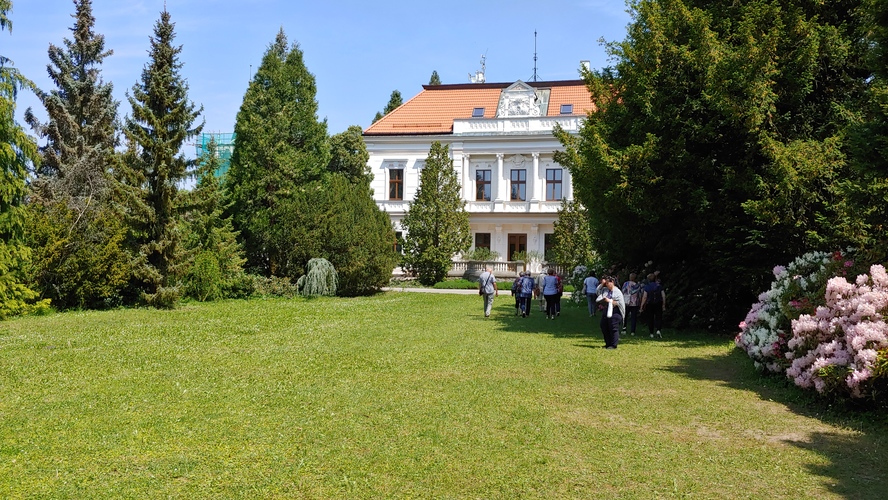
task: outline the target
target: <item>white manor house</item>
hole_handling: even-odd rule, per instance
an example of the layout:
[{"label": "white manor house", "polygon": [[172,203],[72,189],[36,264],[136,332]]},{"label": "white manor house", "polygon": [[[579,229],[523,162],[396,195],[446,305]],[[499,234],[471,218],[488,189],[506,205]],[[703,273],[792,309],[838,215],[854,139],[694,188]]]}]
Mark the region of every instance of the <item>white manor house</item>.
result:
[{"label": "white manor house", "polygon": [[[373,175],[372,187],[376,203],[389,214],[399,235],[403,232],[401,222],[419,187],[419,173],[434,141],[449,145],[453,166],[462,182],[462,194],[470,220],[473,248],[485,247],[498,253],[501,261],[511,260],[516,252],[538,252],[544,256],[551,244],[555,221],[563,199],[573,200],[573,191],[570,172],[554,161],[553,152],[564,149],[552,133],[556,125],[571,133],[577,133],[587,113],[594,110],[590,94],[581,80],[537,82],[519,82],[511,83],[476,83],[423,86],[423,91],[366,129],[363,135],[370,155],[369,166]],[[503,271],[515,269],[497,266]]]}]

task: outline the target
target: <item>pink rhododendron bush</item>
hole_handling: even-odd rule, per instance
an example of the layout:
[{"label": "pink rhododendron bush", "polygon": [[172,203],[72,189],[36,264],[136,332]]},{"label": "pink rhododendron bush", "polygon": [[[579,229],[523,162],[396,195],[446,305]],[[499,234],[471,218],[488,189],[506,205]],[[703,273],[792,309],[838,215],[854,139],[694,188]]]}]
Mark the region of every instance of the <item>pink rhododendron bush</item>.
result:
[{"label": "pink rhododendron bush", "polygon": [[775,279],[770,290],[761,294],[740,326],[741,330],[735,340],[737,346],[745,350],[758,368],[773,373],[784,373],[800,387],[816,389],[820,393],[840,396],[886,398],[876,390],[880,382],[883,389],[888,381],[888,275],[883,265],[873,265],[867,274],[861,274],[850,283],[846,274],[855,266],[849,254],[815,252],[799,257],[785,268],[780,266],[774,269]]}]

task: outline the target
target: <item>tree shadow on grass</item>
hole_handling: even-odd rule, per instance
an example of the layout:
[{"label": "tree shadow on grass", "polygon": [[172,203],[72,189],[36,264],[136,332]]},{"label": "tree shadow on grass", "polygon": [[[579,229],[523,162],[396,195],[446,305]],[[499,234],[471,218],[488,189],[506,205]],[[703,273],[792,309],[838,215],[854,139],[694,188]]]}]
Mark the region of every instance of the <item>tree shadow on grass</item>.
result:
[{"label": "tree shadow on grass", "polygon": [[[662,369],[697,380],[712,380],[732,389],[755,392],[762,400],[773,401],[783,405],[794,413],[851,431],[846,433],[813,432],[804,440],[783,439],[785,443],[817,453],[826,459],[826,463],[804,464],[811,474],[826,478],[825,487],[840,497],[859,499],[888,499],[888,417],[884,409],[853,407],[846,403],[831,403],[795,386],[788,380],[778,376],[767,376],[756,371],[748,357],[739,350],[735,349],[724,354],[680,359],[678,363]],[[725,344],[722,338],[718,343]]]}]

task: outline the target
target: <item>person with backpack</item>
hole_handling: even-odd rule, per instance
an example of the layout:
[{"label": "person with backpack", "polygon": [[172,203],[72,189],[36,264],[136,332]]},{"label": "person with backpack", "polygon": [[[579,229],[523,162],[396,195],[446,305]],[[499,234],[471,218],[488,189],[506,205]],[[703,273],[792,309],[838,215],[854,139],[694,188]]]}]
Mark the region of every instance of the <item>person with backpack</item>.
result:
[{"label": "person with backpack", "polygon": [[493,304],[494,296],[498,296],[498,290],[496,280],[493,274],[491,267],[487,267],[485,271],[479,276],[479,294],[484,298],[484,314],[487,319],[490,316]]},{"label": "person with backpack", "polygon": [[514,299],[515,307],[515,315],[519,316],[521,313],[520,290],[521,280],[523,277],[523,272],[517,276],[512,284],[511,293]]},{"label": "person with backpack", "polygon": [[665,292],[653,273],[648,275],[648,284],[645,286],[641,302],[640,310],[643,314],[647,309],[647,317],[649,330],[651,338],[662,338],[662,320],[666,305],[666,299]]},{"label": "person with backpack", "polygon": [[532,304],[533,291],[535,287],[535,282],[529,271],[521,272],[522,276],[519,288],[519,295],[522,313],[522,317],[526,317],[530,315]]}]

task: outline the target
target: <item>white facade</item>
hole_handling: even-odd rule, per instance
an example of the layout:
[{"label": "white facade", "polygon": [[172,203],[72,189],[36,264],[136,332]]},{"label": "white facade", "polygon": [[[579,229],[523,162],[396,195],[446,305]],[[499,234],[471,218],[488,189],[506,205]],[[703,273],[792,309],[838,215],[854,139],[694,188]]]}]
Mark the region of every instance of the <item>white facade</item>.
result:
[{"label": "white facade", "polygon": [[[552,153],[563,148],[552,132],[556,123],[569,132],[578,131],[580,117],[512,117],[483,120],[455,120],[453,135],[376,136],[365,138],[370,157],[369,164],[373,178],[371,185],[377,204],[390,215],[397,231],[403,231],[400,224],[419,187],[419,174],[434,140],[448,145],[454,168],[462,183],[462,196],[469,214],[473,245],[484,245],[489,234],[490,249],[500,254],[500,260],[510,260],[510,249],[545,253],[547,236],[552,234],[562,198],[574,199],[570,172],[554,161]],[[489,200],[485,199],[488,190],[478,193],[479,177],[483,179],[489,176]],[[401,199],[398,198],[397,186],[399,175],[403,180]],[[520,200],[521,180],[524,184],[524,200]],[[512,200],[513,186],[519,199]]]}]

